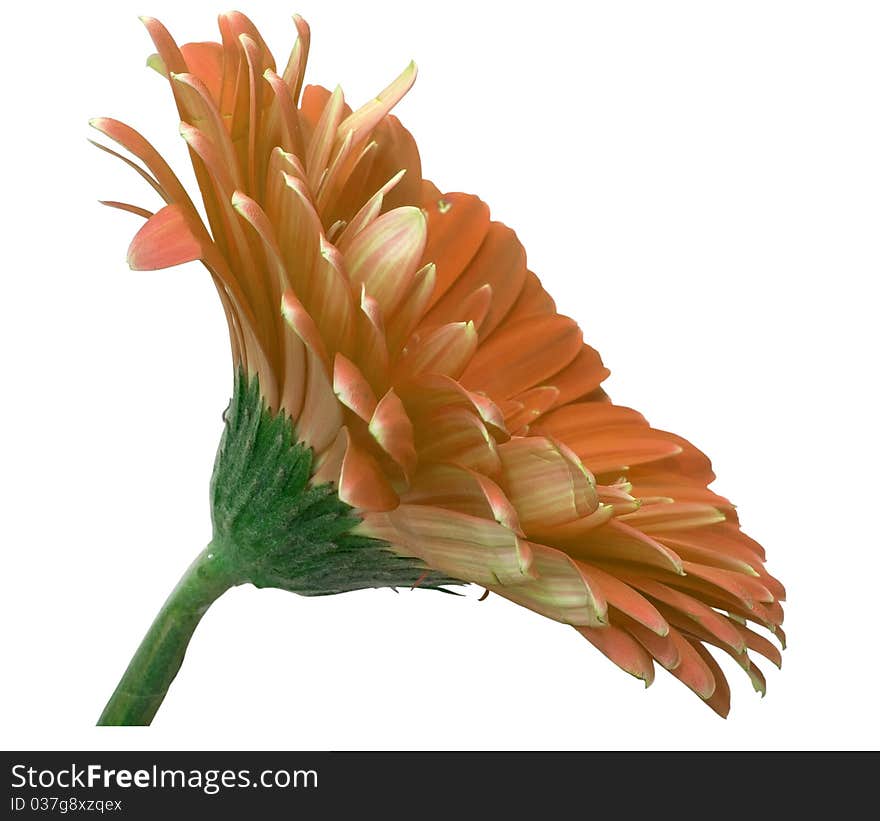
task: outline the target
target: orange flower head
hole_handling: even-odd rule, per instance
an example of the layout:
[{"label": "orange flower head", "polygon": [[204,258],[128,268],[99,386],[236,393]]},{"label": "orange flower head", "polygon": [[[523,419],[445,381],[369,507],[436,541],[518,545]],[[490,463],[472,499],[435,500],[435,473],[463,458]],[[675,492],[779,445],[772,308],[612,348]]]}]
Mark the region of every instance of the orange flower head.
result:
[{"label": "orange flower head", "polygon": [[747,623],[765,628],[782,643],[782,586],[764,569],[764,549],[740,530],[733,505],[707,488],[714,478],[708,458],[679,436],[652,428],[638,411],[613,404],[600,386],[609,373],[574,321],[560,313],[527,264],[525,252],[511,228],[491,220],[487,206],[472,194],[443,193],[421,175],[421,158],[411,135],[390,112],[416,80],[413,63],[375,98],[353,112],[340,90],[303,85],[310,40],[307,23],[294,17],[298,36],[285,68],[279,69],[255,26],[239,12],[219,17],[221,41],[177,45],[158,20],[144,19],[157,51],[149,63],[168,79],[180,114],[180,134],[189,146],[208,225],[169,166],[138,132],[112,119],[93,120],[92,125],[144,162],[141,171],[166,204],[155,213],[123,203],[108,203],[148,218],[128,249],[132,269],[156,269],[200,259],[212,276],[228,321],[234,366],[257,380],[266,406],[291,418],[297,439],[313,451],[309,483],[330,486],[357,516],[353,534],[382,540],[389,550],[443,576],[476,584],[576,630],[622,669],[651,684],[656,661],[723,716],[729,709],[729,685],[707,645],[731,655],[762,693],[765,682],[749,651],[780,664],[779,649]]}]

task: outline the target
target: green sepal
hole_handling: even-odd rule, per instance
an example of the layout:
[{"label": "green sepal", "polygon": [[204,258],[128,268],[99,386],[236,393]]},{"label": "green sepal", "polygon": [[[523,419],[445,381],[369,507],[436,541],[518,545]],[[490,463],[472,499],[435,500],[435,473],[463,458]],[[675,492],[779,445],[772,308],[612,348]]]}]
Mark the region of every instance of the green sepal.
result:
[{"label": "green sepal", "polygon": [[236,376],[234,395],[224,415],[225,428],[217,453],[210,488],[213,529],[212,548],[238,583],[250,582],[258,587],[274,587],[306,595],[325,595],[365,588],[419,586],[427,589],[461,582],[430,570],[417,559],[397,555],[382,541],[350,533],[361,520],[355,509],[340,500],[332,483],[310,485],[313,451],[298,441],[293,423],[285,412],[273,413],[265,406],[256,376],[250,379],[241,371]]}]

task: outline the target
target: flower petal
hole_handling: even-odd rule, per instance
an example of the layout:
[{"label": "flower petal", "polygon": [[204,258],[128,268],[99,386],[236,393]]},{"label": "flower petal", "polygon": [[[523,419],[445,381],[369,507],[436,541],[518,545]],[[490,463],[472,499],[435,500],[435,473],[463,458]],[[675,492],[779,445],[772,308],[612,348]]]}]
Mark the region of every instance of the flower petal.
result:
[{"label": "flower petal", "polygon": [[578,632],[620,668],[645,682],[645,687],[650,686],[654,679],[654,668],[652,659],[648,652],[626,631],[612,624],[597,628],[589,627],[577,627]]},{"label": "flower petal", "polygon": [[591,588],[601,594],[606,601],[617,609],[659,636],[668,635],[669,627],[666,621],[656,608],[647,599],[621,580],[593,565],[577,562],[578,566],[588,581]]},{"label": "flower petal", "polygon": [[457,378],[465,368],[477,349],[478,339],[476,329],[473,322],[457,322],[447,324],[431,330],[427,330],[417,337],[411,339],[398,364],[395,374],[396,380],[404,381],[423,374],[438,374]]},{"label": "flower petal", "polygon": [[338,489],[339,499],[353,507],[365,511],[387,511],[397,507],[399,500],[387,478],[374,458],[363,448],[349,438],[341,468]]},{"label": "flower petal", "polygon": [[428,237],[422,258],[422,264],[433,263],[437,268],[437,284],[432,301],[435,305],[458,278],[480,249],[489,228],[489,208],[478,198],[468,194],[453,193],[437,196],[427,189],[423,204],[428,222]]},{"label": "flower petal", "polygon": [[340,124],[337,130],[337,139],[341,139],[344,134],[350,131],[358,132],[361,140],[367,139],[369,135],[378,124],[405,95],[412,86],[416,79],[417,69],[414,62],[410,62],[400,75],[387,87],[367,103],[344,119]]},{"label": "flower petal", "polygon": [[402,469],[407,480],[411,477],[415,469],[417,457],[414,441],[413,427],[402,402],[392,388],[379,401],[369,422],[368,429],[377,443]]},{"label": "flower petal", "polygon": [[365,422],[369,422],[377,406],[377,401],[374,391],[358,367],[345,356],[337,353],[334,361],[333,382],[334,391],[341,402]]},{"label": "flower petal", "polygon": [[592,392],[610,375],[610,371],[604,366],[598,353],[588,345],[584,344],[577,356],[563,369],[546,381],[560,392],[557,401],[558,406],[563,406]]},{"label": "flower petal", "polygon": [[[485,338],[499,325],[516,301],[525,282],[527,273],[525,252],[515,233],[509,227],[497,222],[491,222],[479,249],[454,281],[445,288],[441,299],[435,294],[435,303],[425,319],[426,323],[438,323],[463,319],[461,308],[468,296],[476,290],[488,285],[491,289],[492,300],[481,328],[481,338]],[[438,216],[433,222],[429,211],[429,239]],[[477,198],[472,197],[476,202],[471,207],[484,206]],[[452,207],[461,207],[461,202],[455,202]]]},{"label": "flower petal", "polygon": [[716,690],[716,680],[712,670],[690,642],[676,630],[672,629],[669,634],[669,639],[676,644],[680,655],[680,663],[668,671],[691,689],[704,700],[710,699]]},{"label": "flower petal", "polygon": [[601,529],[588,534],[575,545],[570,546],[573,556],[591,561],[595,560],[636,563],[657,567],[675,574],[683,574],[681,559],[672,550],[638,530],[616,519]]},{"label": "flower petal", "polygon": [[482,344],[461,377],[462,384],[469,388],[482,391],[495,399],[507,399],[539,384],[571,362],[582,347],[582,333],[574,321],[559,314],[526,320],[516,326],[500,330]]},{"label": "flower petal", "polygon": [[377,301],[386,317],[391,316],[400,301],[409,289],[425,244],[426,230],[425,218],[419,208],[407,207],[393,210],[381,216],[354,238],[345,256],[346,263],[352,285],[358,287],[363,283],[367,293]]},{"label": "flower petal", "polygon": [[165,268],[201,259],[203,255],[202,244],[192,231],[182,206],[176,205],[167,205],[150,217],[133,238],[128,250],[128,264],[134,270],[153,270]]},{"label": "flower petal", "polygon": [[519,535],[523,535],[518,520],[516,512],[501,488],[489,478],[461,465],[446,463],[429,463],[420,466],[409,487],[402,497],[404,502],[451,509],[484,519],[493,519]]},{"label": "flower petal", "polygon": [[510,530],[495,522],[440,508],[421,505],[402,504],[394,510],[384,513],[367,513],[353,532],[385,540],[397,553],[422,559],[428,566],[452,576],[484,585],[515,585],[530,580],[532,556],[530,547]]},{"label": "flower petal", "polygon": [[599,504],[590,474],[573,469],[567,456],[548,439],[541,437],[516,437],[497,447],[502,466],[503,483],[527,533],[541,532],[543,528],[570,522],[594,512]]},{"label": "flower petal", "polygon": [[607,604],[599,592],[591,586],[589,578],[581,572],[581,568],[564,553],[541,544],[531,543],[533,558],[532,570],[536,573],[536,579],[509,587],[488,585],[489,589],[498,594],[547,617],[566,624],[598,627],[607,623]]}]

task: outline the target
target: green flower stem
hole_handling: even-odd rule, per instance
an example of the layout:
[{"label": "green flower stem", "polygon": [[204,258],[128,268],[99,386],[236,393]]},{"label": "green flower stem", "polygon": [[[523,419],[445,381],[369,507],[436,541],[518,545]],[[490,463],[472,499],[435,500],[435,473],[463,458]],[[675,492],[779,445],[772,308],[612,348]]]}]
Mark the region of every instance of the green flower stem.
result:
[{"label": "green flower stem", "polygon": [[166,601],[137,650],[98,721],[98,726],[145,726],[151,723],[180,667],[192,636],[202,617],[215,600],[237,582],[219,550],[215,552],[210,544],[189,567]]}]

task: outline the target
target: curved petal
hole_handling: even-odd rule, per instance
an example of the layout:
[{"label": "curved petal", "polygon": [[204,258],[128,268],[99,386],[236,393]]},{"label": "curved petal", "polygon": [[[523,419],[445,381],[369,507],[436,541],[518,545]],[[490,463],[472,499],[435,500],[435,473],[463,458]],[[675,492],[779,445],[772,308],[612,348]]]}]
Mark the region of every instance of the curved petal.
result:
[{"label": "curved petal", "polygon": [[496,399],[507,399],[541,383],[572,361],[582,347],[582,333],[574,321],[559,314],[534,318],[498,332],[482,344],[461,377],[462,384],[471,389],[482,391]]},{"label": "curved petal", "polygon": [[202,242],[192,232],[189,221],[181,206],[175,204],[165,206],[148,219],[134,237],[128,249],[128,264],[134,270],[155,270],[174,266],[200,259],[203,255]]},{"label": "curved petal", "polygon": [[384,513],[367,513],[354,532],[387,541],[397,553],[422,559],[428,566],[459,578],[487,586],[496,584],[511,585],[521,584],[531,578],[532,555],[529,546],[510,530],[495,522],[440,508],[402,503],[396,510]]},{"label": "curved petal", "polygon": [[539,544],[531,543],[533,558],[532,568],[536,575],[536,579],[509,587],[488,585],[489,589],[498,594],[547,617],[566,624],[596,627],[607,625],[607,604],[600,592],[590,584],[590,579],[564,552]]}]

